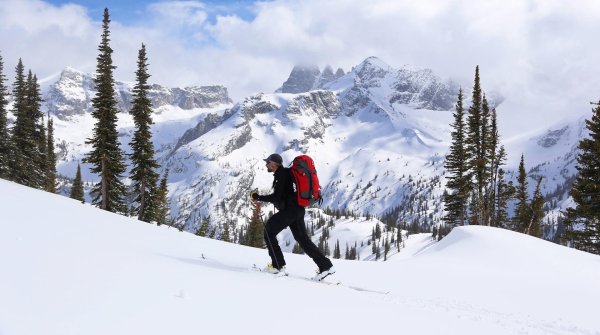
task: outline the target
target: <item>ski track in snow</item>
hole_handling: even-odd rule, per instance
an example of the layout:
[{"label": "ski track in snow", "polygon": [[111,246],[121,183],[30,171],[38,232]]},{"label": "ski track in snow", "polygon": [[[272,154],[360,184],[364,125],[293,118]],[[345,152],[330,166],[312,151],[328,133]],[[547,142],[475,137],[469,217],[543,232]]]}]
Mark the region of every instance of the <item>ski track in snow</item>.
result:
[{"label": "ski track in snow", "polygon": [[[403,296],[392,291],[383,291],[349,285],[345,285],[343,281],[338,281],[335,274],[331,275],[325,283],[319,283],[308,277],[290,273],[285,276],[278,276],[263,272],[259,269],[253,271],[252,266],[246,267],[227,265],[213,258],[202,255],[200,259],[179,259],[186,262],[219,270],[239,272],[270,276],[279,280],[306,281],[314,285],[326,285],[334,289],[344,289],[359,294],[367,294],[374,303],[384,303],[392,305],[401,306],[406,309],[413,310],[417,309],[426,312],[433,312],[446,313],[457,319],[464,319],[474,322],[496,325],[511,333],[526,334],[560,334],[600,335],[600,331],[595,331],[579,327],[565,320],[549,320],[537,319],[529,315],[522,315],[495,311],[479,306],[458,301],[453,301],[441,299],[428,299]],[[413,255],[418,255],[436,244],[430,241],[417,250]],[[183,292],[181,298],[186,298]]]}]

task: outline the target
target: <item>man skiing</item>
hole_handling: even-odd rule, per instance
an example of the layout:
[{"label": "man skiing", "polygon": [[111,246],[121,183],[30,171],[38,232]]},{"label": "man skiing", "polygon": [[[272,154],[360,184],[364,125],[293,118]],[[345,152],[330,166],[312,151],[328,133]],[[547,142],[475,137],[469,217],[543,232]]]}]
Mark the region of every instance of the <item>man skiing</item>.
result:
[{"label": "man skiing", "polygon": [[289,226],[294,238],[307,255],[312,258],[317,265],[318,269],[315,279],[319,281],[331,274],[336,273],[332,263],[318,248],[311,240],[307,233],[304,220],[305,209],[297,203],[296,192],[294,191],[293,178],[290,169],[282,166],[283,161],[281,156],[275,153],[264,159],[268,171],[274,173],[273,193],[268,195],[260,195],[255,192],[250,192],[250,198],[254,201],[261,201],[273,203],[278,212],[273,215],[265,224],[264,233],[265,242],[267,246],[272,262],[267,265],[266,271],[276,274],[282,272],[285,274],[285,260],[277,239],[277,234]]}]

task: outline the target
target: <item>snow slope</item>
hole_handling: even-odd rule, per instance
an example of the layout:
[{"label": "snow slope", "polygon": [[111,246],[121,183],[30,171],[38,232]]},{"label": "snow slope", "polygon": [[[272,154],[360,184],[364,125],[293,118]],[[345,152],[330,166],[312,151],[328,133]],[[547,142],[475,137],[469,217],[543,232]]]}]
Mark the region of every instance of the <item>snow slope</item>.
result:
[{"label": "snow slope", "polygon": [[[442,241],[435,244],[425,235],[411,236],[406,249],[386,262],[364,262],[333,260],[338,272],[334,278],[342,281],[344,286],[331,286],[300,279],[310,275],[314,265],[307,256],[286,254],[291,277],[281,278],[247,270],[254,264],[263,264],[267,261],[266,251],[199,237],[162,226],[158,227],[103,211],[67,198],[42,192],[0,180],[0,267],[0,335],[51,334],[197,334],[201,333],[258,334],[281,332],[288,334],[350,334],[387,332],[414,334],[600,334],[600,324],[597,319],[597,303],[600,299],[600,257],[569,249],[513,232],[484,227],[465,227],[456,229]],[[351,286],[389,292],[385,294],[354,290]]]}]

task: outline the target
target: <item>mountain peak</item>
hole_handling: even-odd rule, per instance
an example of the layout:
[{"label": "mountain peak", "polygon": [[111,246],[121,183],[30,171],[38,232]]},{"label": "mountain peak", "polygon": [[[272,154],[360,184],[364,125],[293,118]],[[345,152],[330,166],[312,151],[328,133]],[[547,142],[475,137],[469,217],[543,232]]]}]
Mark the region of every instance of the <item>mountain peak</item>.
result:
[{"label": "mountain peak", "polygon": [[380,59],[374,56],[370,56],[363,61],[353,69],[355,73],[359,74],[365,72],[391,72],[392,68],[386,63]]},{"label": "mountain peak", "polygon": [[327,64],[321,73],[317,65],[313,65],[299,64],[300,65],[295,65],[286,81],[276,92],[279,93],[293,93],[295,94],[308,92],[314,90],[323,89],[327,83],[331,82],[345,75],[344,71],[339,67],[334,74],[332,66]]},{"label": "mountain peak", "polygon": [[286,93],[301,93],[309,91],[313,88],[314,84],[317,80],[321,73],[317,65],[295,65],[290,74],[288,78],[277,92]]},{"label": "mountain peak", "polygon": [[67,66],[61,71],[60,78],[59,80],[70,79],[80,79],[87,75],[85,73],[74,68],[69,66]]}]

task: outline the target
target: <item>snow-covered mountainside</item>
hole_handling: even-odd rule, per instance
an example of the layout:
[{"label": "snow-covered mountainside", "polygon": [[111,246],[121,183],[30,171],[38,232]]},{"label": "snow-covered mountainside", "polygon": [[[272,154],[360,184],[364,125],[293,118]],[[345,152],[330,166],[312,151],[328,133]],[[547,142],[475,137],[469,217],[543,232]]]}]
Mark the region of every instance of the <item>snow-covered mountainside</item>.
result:
[{"label": "snow-covered mountainside", "polygon": [[[228,333],[232,334],[264,334],[266,328],[287,334],[358,334],[399,332],[427,335],[439,334],[482,335],[533,334],[583,335],[600,333],[596,307],[599,300],[600,257],[506,230],[476,226],[456,228],[440,242],[433,243],[429,234],[412,235],[406,242],[406,248],[384,262],[332,261],[338,272],[326,280],[342,285],[329,285],[310,281],[315,265],[306,255],[285,254],[289,276],[280,278],[248,270],[255,264],[262,267],[268,260],[267,251],[199,237],[164,226],[159,227],[104,211],[70,199],[0,180],[0,265],[0,330],[0,334],[91,335]],[[344,222],[335,220],[336,226],[343,227]]]},{"label": "snow-covered mountainside", "polygon": [[[73,177],[77,164],[86,152],[91,149],[85,142],[92,132],[95,121],[91,115],[93,108],[91,101],[96,93],[92,76],[71,68],[67,68],[62,71],[58,80],[44,89],[44,108],[50,115],[55,117],[55,141],[58,153],[58,172],[65,177]],[[153,84],[149,92],[154,112],[153,139],[156,149],[159,153],[171,151],[184,132],[212,113],[222,113],[224,109],[232,104],[226,88],[222,86],[211,86],[176,88],[169,88]],[[129,112],[131,107],[133,83],[116,82],[115,89],[119,112],[118,117],[119,134],[122,148],[129,153],[129,144],[134,128],[133,120]],[[93,181],[97,176],[91,175],[85,167],[82,171],[85,181]]]},{"label": "snow-covered mountainside", "polygon": [[[281,153],[287,165],[297,154],[306,153],[315,159],[325,198],[324,207],[366,214],[384,215],[398,223],[418,222],[426,228],[441,221],[444,178],[443,162],[449,145],[450,125],[459,84],[437,77],[431,70],[406,66],[395,70],[377,57],[369,57],[346,73],[326,67],[322,72],[315,66],[296,66],[278,93],[253,95],[232,105],[223,87],[184,89],[166,89],[155,85],[153,91],[154,116],[153,139],[163,171],[170,168],[169,186],[173,220],[190,231],[196,230],[203,217],[209,216],[217,237],[224,222],[238,229],[246,222],[250,207],[246,194],[252,189],[267,193],[273,178],[266,170],[262,159],[274,152]],[[516,138],[506,142],[509,155],[509,170],[515,170],[521,153],[525,153],[527,167],[532,170],[529,184],[533,191],[536,175],[544,175],[543,190],[548,196],[548,210],[554,209],[549,218],[555,217],[558,209],[568,205],[566,192],[573,177],[577,142],[585,135],[583,119],[556,125],[545,133],[525,138]],[[91,131],[94,121],[89,112],[90,100],[94,93],[90,76],[67,68],[56,84],[51,86],[45,99],[51,112],[60,117],[55,124],[59,160],[59,174],[70,177],[74,176],[76,165],[90,148],[83,143]],[[121,143],[127,153],[134,124],[125,109],[131,98],[131,85],[119,83],[118,87],[122,112],[119,116]],[[501,97],[492,93],[487,96],[492,104],[502,111]],[[84,165],[84,181],[97,180]]]},{"label": "snow-covered mountainside", "polygon": [[[72,116],[90,113],[93,109],[91,100],[95,96],[96,92],[92,76],[70,68],[65,68],[62,72],[58,81],[50,86],[44,96],[47,110],[61,119],[67,119]],[[148,93],[154,108],[170,105],[186,110],[197,108],[208,108],[231,103],[226,87],[220,86],[212,86],[177,88],[168,88],[154,84]],[[119,110],[126,113],[131,109],[133,84],[121,82],[116,82],[116,98]]]},{"label": "snow-covered mountainside", "polygon": [[[589,136],[585,121],[586,117],[582,116],[556,124],[541,134],[525,139],[508,140],[507,145],[508,150],[513,153],[512,174],[516,178],[517,161],[521,152],[525,155],[528,173],[529,189],[532,193],[538,179],[543,177],[541,186],[545,199],[546,222],[553,226],[557,224],[562,211],[574,205],[568,193],[576,176],[577,155],[579,154],[578,145],[581,139]],[[548,237],[550,232],[545,232]]]},{"label": "snow-covered mountainside", "polygon": [[[447,149],[451,109],[458,85],[444,82],[427,70],[393,69],[377,58],[370,57],[343,76],[323,85],[324,89],[295,94],[260,94],[244,99],[218,117],[204,120],[184,135],[177,148],[161,161],[171,172],[173,212],[178,222],[186,222],[186,228],[191,230],[199,224],[199,219],[208,215],[214,220],[235,220],[248,211],[247,193],[256,188],[267,193],[273,177],[265,171],[263,159],[273,152],[280,152],[288,164],[297,154],[306,153],[315,159],[322,184],[326,207],[380,215],[398,207],[407,223],[418,217],[429,224],[439,220],[441,209],[443,158]],[[224,202],[226,210],[220,210]]]}]

